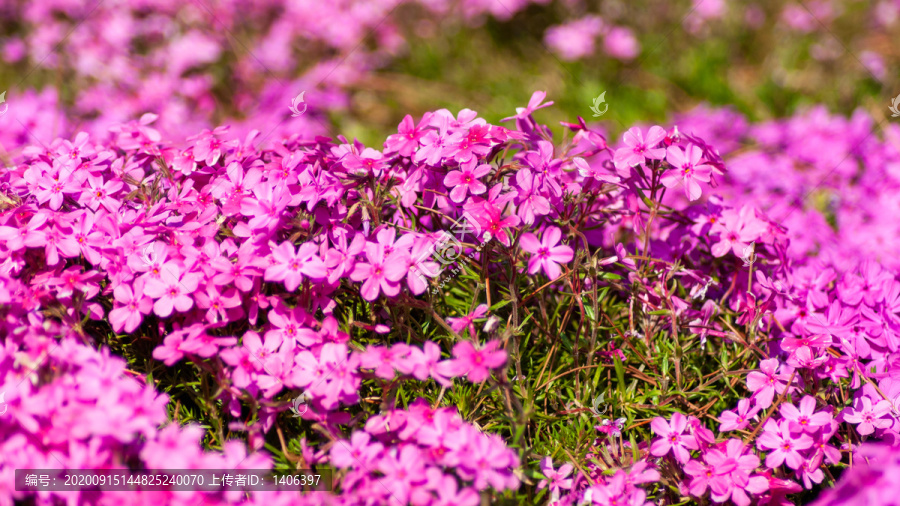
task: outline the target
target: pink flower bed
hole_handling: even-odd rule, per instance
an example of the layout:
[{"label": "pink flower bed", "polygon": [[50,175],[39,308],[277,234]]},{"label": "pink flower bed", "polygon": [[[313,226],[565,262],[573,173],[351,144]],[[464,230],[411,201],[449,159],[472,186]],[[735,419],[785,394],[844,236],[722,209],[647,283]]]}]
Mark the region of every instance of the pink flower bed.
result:
[{"label": "pink flower bed", "polygon": [[[273,468],[263,442],[281,425],[298,394],[308,406],[300,418],[318,431],[294,457],[304,465],[336,468],[335,492],[303,495],[309,504],[472,504],[532,485],[556,504],[641,504],[674,494],[721,503],[785,504],[789,495],[814,487],[842,463],[894,452],[868,443],[894,444],[900,428],[900,385],[896,378],[900,297],[891,208],[898,181],[897,127],[874,136],[871,119],[861,113],[848,120],[816,110],[785,120],[751,126],[729,111],[698,110],[669,127],[633,127],[612,147],[599,129],[569,123],[572,141],[559,146],[531,113],[550,105],[541,91],[502,126],[489,124],[472,110],[431,112],[418,119],[408,116],[378,148],[303,131],[263,150],[255,144],[259,131],[236,137],[226,128],[200,131],[185,143],[169,141],[154,129],[155,115],[111,127],[104,136],[86,133],[23,149],[0,178],[4,207],[0,219],[0,386],[9,409],[0,419],[0,499],[8,505],[26,495],[12,489],[14,468]],[[567,300],[562,293],[606,292],[696,342],[690,353],[737,343],[760,357],[756,371],[733,371],[740,402],[705,419],[677,412],[630,426],[608,420],[597,427],[597,451],[612,452],[618,465],[603,468],[596,458],[567,464],[521,452],[508,432],[492,433],[464,420],[455,408],[420,398],[397,404],[398,388],[425,383],[440,392],[472,384],[511,393],[509,339],[533,296],[550,305]],[[166,374],[205,378],[209,404],[219,404],[228,418],[207,429],[169,422],[171,401],[153,382]],[[296,495],[262,492],[249,497],[197,492],[50,494],[38,499],[85,503],[294,503]],[[472,272],[480,280],[514,287],[515,311],[475,300],[470,313],[443,319],[440,300]],[[855,494],[869,468],[853,467],[828,500]],[[834,200],[820,209],[801,205],[811,193],[830,189]],[[414,328],[427,320],[439,325],[442,339],[417,339]],[[204,437],[213,437],[222,451],[204,451]],[[371,396],[381,411],[362,408]],[[129,363],[109,352],[124,349]]]}]

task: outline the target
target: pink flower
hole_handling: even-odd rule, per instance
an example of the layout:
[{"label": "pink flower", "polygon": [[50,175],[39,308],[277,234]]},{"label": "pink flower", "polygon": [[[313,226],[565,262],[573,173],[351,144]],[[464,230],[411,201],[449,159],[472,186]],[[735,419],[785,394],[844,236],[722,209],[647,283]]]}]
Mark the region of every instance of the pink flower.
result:
[{"label": "pink flower", "polygon": [[[467,209],[472,220],[475,221],[474,227],[479,235],[482,235],[482,239],[485,243],[492,238],[496,238],[501,243],[507,247],[511,245],[510,236],[506,228],[514,227],[519,224],[520,220],[516,215],[504,216],[500,209],[497,208],[492,201],[498,201],[492,189],[489,199],[480,205],[475,205]],[[500,184],[494,187],[500,190]]]},{"label": "pink flower", "polygon": [[687,463],[690,458],[690,452],[687,450],[695,450],[699,449],[696,439],[691,435],[687,435],[683,434],[687,426],[687,418],[679,412],[672,415],[671,422],[667,423],[663,417],[655,417],[651,423],[651,430],[660,437],[652,442],[650,449],[650,453],[655,456],[660,457],[664,456],[671,451],[679,463],[683,464]]},{"label": "pink flower", "polygon": [[191,295],[197,290],[200,276],[195,273],[184,272],[176,262],[167,262],[161,266],[161,278],[146,277],[145,294],[156,300],[153,306],[154,311],[158,316],[167,317],[172,313],[174,309],[180,312],[185,312],[191,309],[194,303]]},{"label": "pink flower", "polygon": [[426,482],[425,473],[426,469],[424,460],[420,450],[414,445],[405,445],[397,452],[387,454],[379,461],[378,468],[384,475],[384,480],[390,484],[390,496],[401,504],[409,503],[410,496],[415,490]]},{"label": "pink flower", "polygon": [[488,188],[478,179],[488,174],[491,170],[490,164],[482,164],[472,169],[466,168],[449,172],[444,179],[444,183],[448,188],[452,188],[450,195],[452,201],[458,203],[462,202],[468,193],[475,195],[483,194]]},{"label": "pink flower", "polygon": [[438,498],[430,503],[433,506],[477,506],[480,502],[480,496],[475,490],[469,487],[464,487],[458,490],[457,478],[451,475],[445,475],[436,468],[432,467],[428,469],[428,475],[434,477],[430,479],[430,487],[434,489],[438,495]]},{"label": "pink flower", "polygon": [[471,383],[480,383],[490,377],[491,369],[501,368],[505,363],[507,356],[505,350],[499,349],[503,343],[499,341],[491,341],[485,344],[483,348],[476,348],[471,341],[462,341],[454,346],[453,351],[454,359],[440,363],[437,369],[440,374],[446,376],[466,376]]},{"label": "pink flower", "polygon": [[554,469],[551,457],[546,457],[540,461],[541,474],[545,477],[537,484],[537,490],[541,490],[548,486],[554,501],[559,499],[560,490],[571,490],[574,481],[569,476],[575,468],[570,464],[564,464],[557,470]]},{"label": "pink flower", "polygon": [[550,279],[557,279],[561,274],[560,263],[566,263],[574,259],[574,251],[567,245],[558,245],[562,235],[559,228],[552,226],[544,230],[542,241],[538,241],[535,235],[529,232],[522,235],[520,242],[522,249],[532,254],[528,264],[528,274],[534,274],[542,269]]},{"label": "pink flower", "polygon": [[400,291],[399,281],[408,273],[406,264],[399,262],[390,263],[386,261],[384,244],[370,242],[365,245],[365,250],[368,263],[358,262],[349,277],[355,281],[362,282],[360,293],[364,299],[371,301],[376,300],[381,292],[390,297],[396,296]]},{"label": "pink flower", "polygon": [[765,409],[772,405],[775,393],[781,394],[786,387],[786,380],[790,378],[790,374],[784,372],[776,374],[779,365],[778,359],[766,359],[760,363],[760,371],[753,371],[747,374],[747,383],[748,389],[754,392],[753,398],[758,407]]},{"label": "pink flower", "polygon": [[721,424],[719,430],[721,432],[737,430],[741,430],[745,428],[749,425],[749,421],[754,418],[761,408],[759,406],[751,408],[751,401],[748,399],[741,399],[738,403],[737,412],[731,411],[724,411],[720,417]]},{"label": "pink flower", "polygon": [[408,356],[409,348],[405,343],[398,343],[388,347],[382,346],[370,346],[366,348],[366,351],[360,354],[360,367],[364,369],[373,369],[376,376],[383,379],[393,379],[395,375],[395,369],[399,369],[398,365]]},{"label": "pink flower", "polygon": [[304,276],[315,279],[321,279],[327,277],[327,269],[324,262],[316,255],[316,246],[312,243],[304,243],[295,252],[293,244],[287,241],[272,250],[272,257],[275,263],[266,269],[264,277],[265,281],[283,281],[286,289],[291,292],[295,291],[303,280]]},{"label": "pink flower", "polygon": [[413,346],[409,347],[409,352],[408,356],[404,358],[400,358],[397,364],[397,370],[404,374],[408,374],[421,381],[423,381],[431,377],[437,382],[443,386],[449,386],[453,383],[447,378],[437,372],[437,366],[441,360],[441,347],[432,341],[426,341],[421,349]]},{"label": "pink flower", "polygon": [[711,490],[711,498],[718,503],[723,503],[731,499],[736,505],[747,506],[752,502],[746,492],[759,494],[768,490],[769,486],[767,479],[762,476],[749,477],[749,473],[754,471],[759,465],[759,458],[752,454],[745,454],[745,448],[743,442],[737,439],[731,439],[715,448],[710,450],[704,455],[705,465],[692,460],[685,467],[685,472],[695,477],[690,484],[690,494],[700,498],[705,492],[708,485]]},{"label": "pink flower", "polygon": [[722,217],[710,228],[710,234],[719,233],[719,242],[713,245],[711,250],[714,257],[721,257],[731,251],[738,257],[742,257],[744,249],[748,247],[749,243],[758,240],[768,227],[766,223],[756,218],[753,208],[749,206],[744,206],[739,211],[728,209],[722,212]]},{"label": "pink flower", "polygon": [[684,183],[685,194],[691,201],[696,200],[701,196],[702,190],[697,181],[708,182],[713,168],[700,162],[703,153],[700,148],[690,144],[686,151],[676,146],[670,146],[667,150],[667,161],[674,167],[662,173],[661,182],[668,188],[673,188],[680,183]]},{"label": "pink flower", "polygon": [[515,116],[502,119],[501,122],[505,122],[513,119],[524,120],[535,111],[553,105],[553,101],[542,104],[542,103],[546,96],[546,92],[542,91],[535,91],[529,101],[527,107],[523,108],[516,108],[517,113]]},{"label": "pink flower", "polygon": [[123,284],[115,288],[114,292],[114,296],[117,306],[109,312],[109,319],[115,332],[120,332],[124,329],[126,333],[131,333],[138,327],[143,319],[143,315],[149,314],[153,307],[153,301],[143,295],[144,282],[139,278],[135,283],[135,292],[130,286]]},{"label": "pink flower", "polygon": [[331,464],[336,467],[341,468],[349,468],[360,466],[365,469],[373,466],[382,452],[384,448],[382,444],[372,440],[370,435],[363,431],[357,431],[352,434],[350,441],[341,440],[337,440],[331,449]]},{"label": "pink flower", "polygon": [[892,418],[884,418],[884,416],[889,414],[891,410],[891,403],[886,400],[882,400],[873,406],[871,400],[865,396],[857,398],[852,408],[847,408],[843,414],[844,421],[854,424],[859,424],[857,430],[860,435],[868,435],[873,433],[875,429],[882,429],[890,427],[893,423]]},{"label": "pink flower", "polygon": [[813,444],[813,439],[805,433],[793,434],[790,430],[791,421],[783,420],[777,425],[773,420],[769,420],[757,440],[757,447],[764,450],[771,450],[765,461],[766,466],[772,469],[779,467],[785,462],[793,469],[798,469],[805,458],[798,452],[811,448]]},{"label": "pink flower", "polygon": [[604,35],[604,50],[611,56],[618,59],[627,61],[636,57],[640,52],[640,44],[637,40],[632,31],[624,27],[613,27]]},{"label": "pink flower", "polygon": [[85,189],[81,199],[87,201],[87,206],[95,212],[101,205],[111,212],[116,212],[120,205],[118,200],[111,196],[117,193],[123,186],[122,181],[110,180],[104,183],[103,179],[97,176],[89,175],[87,179],[90,189]]},{"label": "pink flower", "polygon": [[642,164],[647,159],[662,160],[666,154],[666,148],[655,148],[666,136],[665,130],[659,126],[653,126],[650,129],[645,140],[640,129],[634,126],[624,134],[623,139],[626,147],[620,148],[615,151],[614,160],[616,167],[622,175],[626,175],[630,172],[629,168]]},{"label": "pink flower", "polygon": [[427,115],[417,128],[411,115],[406,115],[398,127],[398,133],[388,137],[384,144],[385,153],[396,152],[402,156],[411,157],[419,145],[419,139],[426,133],[421,124],[426,122]]},{"label": "pink flower", "polygon": [[594,38],[600,34],[604,26],[602,20],[599,16],[589,15],[583,18],[562,25],[550,27],[546,30],[544,39],[547,45],[564,60],[573,61],[593,54],[595,47]]},{"label": "pink flower", "polygon": [[453,331],[459,333],[468,327],[470,334],[473,338],[476,337],[476,332],[473,323],[475,319],[483,318],[488,312],[488,307],[486,304],[478,305],[473,312],[465,316],[457,318],[448,318],[447,320],[450,326]]},{"label": "pink flower", "polygon": [[816,406],[816,401],[814,397],[807,395],[801,400],[799,409],[792,404],[789,403],[781,404],[780,411],[785,420],[792,421],[791,430],[796,431],[815,432],[820,427],[830,425],[833,416],[827,412],[814,413]]}]

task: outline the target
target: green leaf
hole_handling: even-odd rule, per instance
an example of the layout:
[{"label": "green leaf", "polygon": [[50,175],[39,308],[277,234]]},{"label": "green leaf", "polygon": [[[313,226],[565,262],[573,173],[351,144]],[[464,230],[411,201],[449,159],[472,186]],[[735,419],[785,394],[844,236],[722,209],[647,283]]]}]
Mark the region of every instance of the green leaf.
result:
[{"label": "green leaf", "polygon": [[503,307],[504,307],[512,302],[512,299],[506,299],[490,307],[489,311],[494,312],[499,309]]},{"label": "green leaf", "polygon": [[614,365],[617,378],[618,382],[617,387],[619,391],[624,399],[625,393],[625,383],[624,366],[618,356],[614,356]]}]

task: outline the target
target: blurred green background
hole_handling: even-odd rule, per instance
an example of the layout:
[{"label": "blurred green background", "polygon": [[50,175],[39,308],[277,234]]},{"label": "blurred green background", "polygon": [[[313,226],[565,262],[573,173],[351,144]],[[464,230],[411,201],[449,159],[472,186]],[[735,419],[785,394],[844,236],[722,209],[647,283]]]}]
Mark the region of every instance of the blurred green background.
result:
[{"label": "blurred green background", "polygon": [[[468,106],[490,122],[497,122],[527,103],[533,90],[545,90],[556,106],[536,112],[537,119],[547,123],[558,133],[560,120],[573,121],[578,115],[592,121],[591,100],[605,90],[609,111],[600,120],[615,135],[627,125],[666,121],[672,114],[687,111],[700,104],[731,106],[753,120],[787,116],[818,103],[832,111],[848,115],[861,106],[879,120],[886,117],[891,98],[900,91],[895,63],[900,55],[900,30],[873,25],[876,3],[864,1],[833,2],[834,19],[813,18],[814,30],[806,33],[788,27],[783,18],[784,9],[790,6],[812,14],[806,3],[777,1],[755,2],[728,2],[723,18],[710,20],[696,33],[690,33],[684,26],[702,2],[593,2],[585,14],[596,14],[632,29],[641,44],[641,54],[631,61],[622,62],[605,55],[599,45],[594,55],[579,61],[564,61],[547,47],[543,37],[548,27],[573,20],[571,11],[560,4],[533,5],[504,22],[489,20],[480,27],[468,27],[453,18],[436,25],[417,8],[402,8],[394,13],[408,43],[406,50],[389,65],[353,87],[350,110],[332,117],[340,131],[376,146],[408,112],[417,117],[426,111],[445,107],[455,112]],[[885,69],[879,80],[877,69],[865,56],[877,54]],[[758,16],[756,27],[747,21],[749,8]],[[420,38],[424,25],[431,35]]]}]

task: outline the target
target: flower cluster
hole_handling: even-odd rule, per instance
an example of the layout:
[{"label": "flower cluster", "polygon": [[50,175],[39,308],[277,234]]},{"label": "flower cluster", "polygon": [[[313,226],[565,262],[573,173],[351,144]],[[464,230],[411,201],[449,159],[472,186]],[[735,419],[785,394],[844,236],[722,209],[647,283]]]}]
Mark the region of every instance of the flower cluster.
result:
[{"label": "flower cluster", "polygon": [[[163,140],[152,115],[111,127],[105,139],[87,132],[22,151],[0,177],[4,197],[0,220],[1,378],[10,412],[0,420],[6,434],[0,465],[0,488],[11,490],[14,467],[162,465],[176,445],[185,467],[273,467],[263,447],[281,428],[292,400],[301,396],[311,405],[296,422],[316,427],[317,437],[302,437],[297,456],[281,441],[284,458],[338,469],[334,493],[309,500],[341,503],[467,504],[520,488],[525,457],[510,446],[515,434],[505,426],[487,434],[470,423],[479,413],[440,405],[445,392],[474,386],[491,391],[513,420],[518,394],[505,372],[520,357],[515,342],[523,328],[543,333],[541,320],[564,305],[598,316],[598,291],[632,309],[613,315],[628,334],[602,338],[594,352],[612,369],[649,351],[668,333],[680,335],[693,354],[738,344],[756,359],[727,386],[741,397],[716,415],[689,405],[652,419],[640,440],[630,417],[604,421],[579,470],[542,460],[538,488],[559,504],[641,504],[670,493],[744,505],[754,500],[777,504],[796,491],[815,488],[860,440],[894,441],[900,429],[900,387],[896,373],[899,284],[894,257],[885,259],[858,234],[899,183],[892,175],[900,154],[890,141],[871,136],[872,121],[861,114],[848,121],[819,112],[751,127],[727,111],[698,110],[672,127],[633,127],[614,145],[583,121],[565,125],[575,136],[561,148],[531,114],[553,103],[538,91],[515,115],[494,126],[470,110],[429,112],[418,120],[408,115],[379,149],[345,139],[298,135],[268,150],[254,147],[257,132],[235,137],[227,127],[202,131],[183,142]],[[159,389],[215,411],[205,452],[199,428],[164,422],[185,418]],[[846,205],[793,210],[796,200],[818,184],[815,176],[833,176],[824,186],[847,185]],[[430,291],[450,265],[460,273],[446,293]],[[467,310],[442,318],[443,299],[464,297]],[[879,169],[863,173],[831,163],[843,157]],[[473,279],[495,292],[463,289]],[[131,370],[109,350],[128,356]],[[247,445],[225,434],[245,433]],[[865,260],[848,260],[850,250]]]}]

